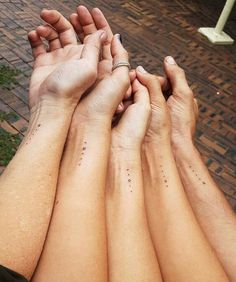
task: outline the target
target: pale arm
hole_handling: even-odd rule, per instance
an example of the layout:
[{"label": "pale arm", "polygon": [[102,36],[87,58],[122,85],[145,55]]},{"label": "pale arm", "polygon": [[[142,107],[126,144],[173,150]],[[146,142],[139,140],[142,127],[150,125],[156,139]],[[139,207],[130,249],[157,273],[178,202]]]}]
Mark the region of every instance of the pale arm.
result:
[{"label": "pale arm", "polygon": [[42,250],[51,214],[55,193],[60,161],[70,122],[73,110],[62,105],[44,106],[40,104],[35,108],[30,120],[30,124],[27,134],[15,156],[6,169],[0,179],[0,228],[1,232],[0,241],[0,263],[30,278],[32,275]]},{"label": "pale arm", "polygon": [[191,141],[185,141],[185,147],[175,147],[175,157],[178,168],[184,187],[193,209],[209,241],[216,252],[228,275],[232,281],[236,281],[236,221],[236,217],[232,209],[217,185],[212,178],[198,151]]},{"label": "pale arm", "polygon": [[111,151],[108,180],[107,201],[108,229],[109,273],[110,282],[116,282],[121,281],[125,282],[136,281],[162,281],[157,261],[148,228],[145,209],[143,189],[142,168],[140,149],[132,150],[116,149]]},{"label": "pale arm", "polygon": [[105,183],[110,140],[110,127],[109,123],[104,125],[100,123],[91,124],[78,121],[78,126],[71,128],[61,166],[57,193],[53,215],[45,247],[33,281],[99,281],[103,282],[107,280],[107,253],[106,238],[105,215]]}]

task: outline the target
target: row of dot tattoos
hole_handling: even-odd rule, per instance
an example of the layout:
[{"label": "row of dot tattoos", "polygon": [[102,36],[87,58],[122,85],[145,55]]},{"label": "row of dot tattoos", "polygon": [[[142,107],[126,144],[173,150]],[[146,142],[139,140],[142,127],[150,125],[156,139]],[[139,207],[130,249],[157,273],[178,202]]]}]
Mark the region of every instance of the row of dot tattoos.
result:
[{"label": "row of dot tattoos", "polygon": [[[38,124],[36,128],[32,133],[32,136],[34,136],[34,135],[38,130],[41,126],[41,124]],[[31,137],[29,137],[28,141],[24,144],[28,145],[28,143],[31,139]]]},{"label": "row of dot tattoos", "polygon": [[87,147],[87,142],[85,141],[84,140],[83,145],[81,152],[79,163],[78,165],[81,166],[85,152],[87,148],[86,145]]},{"label": "row of dot tattoos", "polygon": [[128,179],[128,183],[130,190],[130,192],[133,192],[132,187],[132,183],[130,175],[130,169],[126,169]]},{"label": "row of dot tattoos", "polygon": [[194,174],[203,185],[204,185],[207,183],[204,181],[203,180],[197,173],[190,164],[189,167]]}]

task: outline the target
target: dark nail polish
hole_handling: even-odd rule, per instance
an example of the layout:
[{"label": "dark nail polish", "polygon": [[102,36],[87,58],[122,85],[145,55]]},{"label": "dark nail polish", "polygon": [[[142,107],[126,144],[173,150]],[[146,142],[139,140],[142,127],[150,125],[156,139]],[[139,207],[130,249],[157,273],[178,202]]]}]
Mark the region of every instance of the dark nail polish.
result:
[{"label": "dark nail polish", "polygon": [[119,39],[121,43],[123,43],[122,38],[122,37],[119,33],[118,35],[118,39]]}]

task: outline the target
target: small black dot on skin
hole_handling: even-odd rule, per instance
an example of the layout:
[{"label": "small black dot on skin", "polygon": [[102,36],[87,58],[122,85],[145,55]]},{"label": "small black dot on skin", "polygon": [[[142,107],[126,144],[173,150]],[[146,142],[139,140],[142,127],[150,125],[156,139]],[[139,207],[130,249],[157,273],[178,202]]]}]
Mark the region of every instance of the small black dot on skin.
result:
[{"label": "small black dot on skin", "polygon": [[195,172],[193,169],[192,172]]},{"label": "small black dot on skin", "polygon": [[197,179],[200,181],[201,181],[201,178]]},{"label": "small black dot on skin", "polygon": [[197,174],[194,175],[199,176]]},{"label": "small black dot on skin", "polygon": [[84,143],[85,144],[87,144],[86,140]]},{"label": "small black dot on skin", "polygon": [[125,170],[129,171],[129,169],[127,169]]},{"label": "small black dot on skin", "polygon": [[129,192],[134,192],[132,190]]},{"label": "small black dot on skin", "polygon": [[127,175],[130,176],[130,174]]},{"label": "small black dot on skin", "polygon": [[38,124],[38,127],[42,126],[40,125],[42,124]]},{"label": "small black dot on skin", "polygon": [[161,170],[162,174],[164,171],[165,170]]},{"label": "small black dot on skin", "polygon": [[128,179],[128,182],[131,182],[131,179]]},{"label": "small black dot on skin", "polygon": [[82,150],[86,150],[86,147],[83,147]]},{"label": "small black dot on skin", "polygon": [[189,166],[189,168],[192,168],[192,166]]},{"label": "small black dot on skin", "polygon": [[165,183],[167,183],[167,180],[164,180]]},{"label": "small black dot on skin", "polygon": [[206,184],[203,180],[202,184]]}]

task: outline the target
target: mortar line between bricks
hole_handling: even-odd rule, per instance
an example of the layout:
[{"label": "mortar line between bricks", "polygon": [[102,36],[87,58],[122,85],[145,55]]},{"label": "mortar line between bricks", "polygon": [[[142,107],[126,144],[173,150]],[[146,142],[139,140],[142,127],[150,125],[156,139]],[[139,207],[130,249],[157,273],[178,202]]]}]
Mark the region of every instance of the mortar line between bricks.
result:
[{"label": "mortar line between bricks", "polygon": [[6,105],[13,110],[16,114],[22,118],[28,123],[30,121],[27,119],[19,113],[7,103],[0,97],[0,101]]}]

